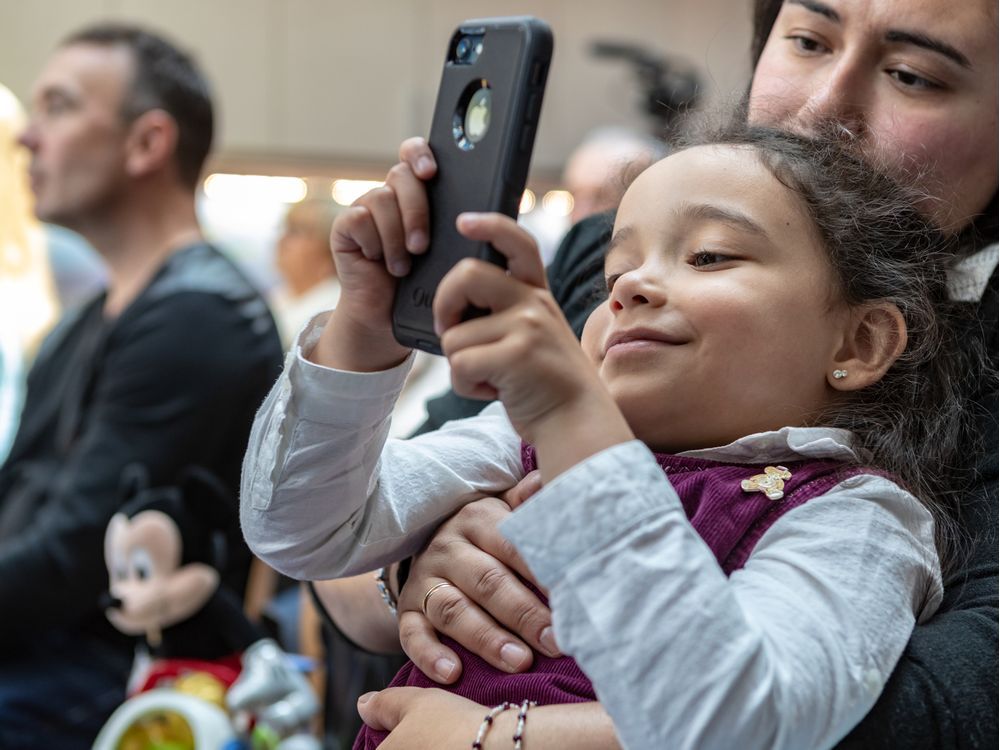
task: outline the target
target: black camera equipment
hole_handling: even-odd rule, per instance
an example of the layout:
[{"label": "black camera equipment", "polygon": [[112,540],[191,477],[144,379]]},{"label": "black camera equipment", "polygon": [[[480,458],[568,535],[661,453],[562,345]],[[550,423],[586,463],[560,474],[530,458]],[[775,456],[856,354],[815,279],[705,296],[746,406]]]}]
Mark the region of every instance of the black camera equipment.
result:
[{"label": "black camera equipment", "polygon": [[643,113],[650,118],[653,132],[658,137],[670,130],[678,116],[693,108],[698,102],[700,94],[700,83],[697,74],[688,66],[667,59],[636,44],[602,40],[592,42],[591,53],[594,57],[623,60],[631,64],[638,79],[644,96]]}]

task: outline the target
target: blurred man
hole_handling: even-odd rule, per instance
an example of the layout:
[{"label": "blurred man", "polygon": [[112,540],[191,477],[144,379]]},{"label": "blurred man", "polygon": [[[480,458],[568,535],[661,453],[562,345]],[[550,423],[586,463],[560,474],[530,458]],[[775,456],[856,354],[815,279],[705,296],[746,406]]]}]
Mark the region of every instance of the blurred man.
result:
[{"label": "blurred man", "polygon": [[336,211],[332,201],[313,199],[292,205],[286,214],[284,228],[277,247],[276,264],[283,281],[272,297],[271,302],[284,345],[288,347],[299,331],[314,314],[336,307],[340,289],[330,247],[330,231]]},{"label": "blurred man", "polygon": [[[212,138],[213,110],[205,80],[189,58],[163,39],[133,27],[104,25],[71,35],[53,54],[34,85],[29,122],[19,141],[32,153],[30,171],[38,218],[78,231],[99,251],[108,268],[108,289],[58,326],[43,345],[30,374],[22,419],[9,456],[0,469],[0,663],[0,748],[88,748],[101,724],[123,698],[133,644],[110,627],[97,603],[108,582],[103,557],[103,534],[110,517],[122,502],[120,483],[124,467],[142,464],[154,485],[172,484],[185,468],[196,464],[217,474],[236,494],[240,463],[253,413],[276,375],[282,357],[277,334],[265,304],[238,270],[203,240],[195,215],[194,195]],[[222,579],[241,593],[248,558],[234,526],[230,531],[230,566]]]},{"label": "blurred man", "polygon": [[666,155],[665,144],[650,137],[638,134],[625,128],[608,127],[592,131],[572,152],[563,171],[563,183],[574,198],[571,225],[591,215],[616,208],[622,196],[633,179],[651,164]]}]

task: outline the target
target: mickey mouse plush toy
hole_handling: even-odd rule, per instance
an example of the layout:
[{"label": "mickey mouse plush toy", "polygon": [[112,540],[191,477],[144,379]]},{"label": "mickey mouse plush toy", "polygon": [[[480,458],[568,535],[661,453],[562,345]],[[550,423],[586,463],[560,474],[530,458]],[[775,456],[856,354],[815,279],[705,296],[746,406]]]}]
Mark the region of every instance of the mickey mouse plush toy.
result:
[{"label": "mickey mouse plush toy", "polygon": [[150,655],[160,658],[214,660],[236,655],[263,636],[244,615],[239,597],[219,583],[225,556],[223,530],[234,525],[235,503],[213,475],[198,469],[188,469],[177,486],[149,489],[145,471],[133,466],[123,484],[129,500],[109,523],[105,537],[105,556],[111,586],[104,602],[108,619],[119,630],[130,635],[143,636]]}]

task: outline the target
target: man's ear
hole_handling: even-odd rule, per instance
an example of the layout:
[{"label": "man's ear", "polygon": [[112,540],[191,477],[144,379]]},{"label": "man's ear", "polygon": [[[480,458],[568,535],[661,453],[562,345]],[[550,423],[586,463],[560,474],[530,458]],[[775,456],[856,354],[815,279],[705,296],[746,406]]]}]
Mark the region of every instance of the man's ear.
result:
[{"label": "man's ear", "polygon": [[873,302],[853,308],[849,317],[842,346],[833,358],[827,373],[827,381],[835,390],[846,391],[860,390],[879,381],[905,349],[907,342],[907,329],[904,317],[896,305],[889,302]]},{"label": "man's ear", "polygon": [[126,172],[132,177],[141,177],[157,171],[174,161],[178,138],[178,130],[176,122],[172,116],[162,109],[152,109],[135,118],[129,129],[125,166]]}]

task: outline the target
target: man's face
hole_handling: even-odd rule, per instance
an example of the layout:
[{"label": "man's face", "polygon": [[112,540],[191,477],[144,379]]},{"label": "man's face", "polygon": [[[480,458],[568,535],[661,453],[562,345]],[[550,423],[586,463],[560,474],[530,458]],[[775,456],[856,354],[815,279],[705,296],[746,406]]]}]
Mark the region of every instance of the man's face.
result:
[{"label": "man's face", "polygon": [[78,229],[107,211],[126,186],[125,157],[128,128],[122,117],[123,99],[132,76],[132,61],[128,51],[122,47],[72,44],[58,50],[45,66],[33,90],[29,123],[19,141],[31,151],[30,178],[36,197],[36,213],[41,220]]}]

